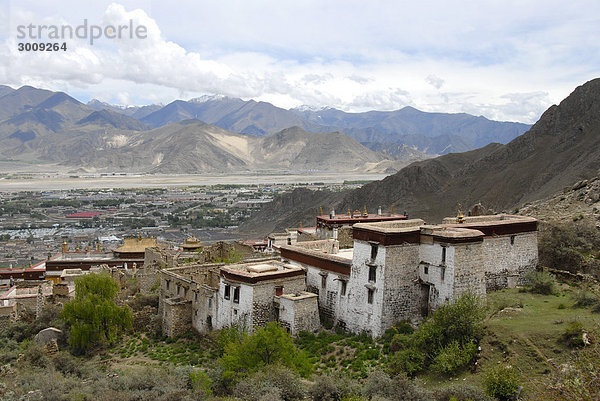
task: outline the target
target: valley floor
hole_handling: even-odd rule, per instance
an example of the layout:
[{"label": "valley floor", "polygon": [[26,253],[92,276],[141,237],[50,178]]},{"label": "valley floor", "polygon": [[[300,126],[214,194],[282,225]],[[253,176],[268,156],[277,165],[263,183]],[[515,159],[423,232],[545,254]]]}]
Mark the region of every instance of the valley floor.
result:
[{"label": "valley floor", "polygon": [[384,179],[386,175],[380,174],[335,173],[313,172],[301,173],[297,172],[283,173],[249,173],[214,175],[206,174],[156,175],[141,175],[125,173],[118,173],[105,175],[95,174],[82,174],[30,173],[0,173],[0,192],[37,191],[84,189],[137,188],[156,188],[202,186],[222,184],[231,185],[256,184],[265,185],[273,184],[320,183],[333,184],[348,181],[365,182]]}]

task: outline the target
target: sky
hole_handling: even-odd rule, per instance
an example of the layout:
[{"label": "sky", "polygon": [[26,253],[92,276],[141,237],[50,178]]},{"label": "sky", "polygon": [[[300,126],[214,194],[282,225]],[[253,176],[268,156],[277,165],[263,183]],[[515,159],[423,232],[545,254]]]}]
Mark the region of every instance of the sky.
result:
[{"label": "sky", "polygon": [[[84,102],[93,98],[119,105],[166,104],[177,99],[186,100],[204,95],[219,95],[267,101],[285,109],[305,105],[315,108],[331,107],[351,112],[399,109],[408,105],[427,112],[464,112],[496,120],[534,123],[546,109],[569,95],[578,86],[600,75],[600,1],[505,0],[501,1],[463,1],[301,0],[141,1],[0,0],[0,83],[16,88],[25,85],[64,91]],[[33,25],[33,33],[42,26],[81,26],[87,20],[87,38],[49,36],[46,28],[41,41],[67,45],[67,51],[18,51],[19,44],[38,42],[26,28]],[[90,25],[103,29],[125,25],[144,28],[145,35],[122,35],[121,39],[103,35],[90,44]]]}]

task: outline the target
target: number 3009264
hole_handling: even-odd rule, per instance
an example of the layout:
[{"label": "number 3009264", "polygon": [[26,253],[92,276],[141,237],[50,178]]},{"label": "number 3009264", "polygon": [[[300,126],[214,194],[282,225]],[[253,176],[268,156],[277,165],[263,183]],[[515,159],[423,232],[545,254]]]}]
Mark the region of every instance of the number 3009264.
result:
[{"label": "number 3009264", "polygon": [[50,42],[44,43],[39,43],[35,42],[33,43],[25,42],[19,42],[18,45],[18,51],[49,51],[47,52],[56,51],[67,51],[67,46],[65,42],[61,43],[54,43]]}]

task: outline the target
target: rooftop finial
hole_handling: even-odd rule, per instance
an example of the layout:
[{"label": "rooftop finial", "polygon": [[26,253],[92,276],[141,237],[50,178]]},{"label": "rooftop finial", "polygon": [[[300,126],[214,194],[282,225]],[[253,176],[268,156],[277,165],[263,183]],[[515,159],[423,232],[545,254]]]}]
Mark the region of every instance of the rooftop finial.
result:
[{"label": "rooftop finial", "polygon": [[299,228],[303,228],[302,221],[301,219],[299,223]]},{"label": "rooftop finial", "polygon": [[368,217],[368,214],[366,205],[364,205],[363,212],[363,217]]},{"label": "rooftop finial", "polygon": [[457,217],[456,219],[457,223],[463,223],[465,219],[464,220],[464,215],[462,211],[462,207],[460,203],[458,203],[458,212]]},{"label": "rooftop finial", "polygon": [[351,217],[352,217],[351,209],[349,207],[348,209],[348,216]]},{"label": "rooftop finial", "polygon": [[62,248],[62,253],[64,253],[68,252],[68,245],[66,241],[63,241]]},{"label": "rooftop finial", "polygon": [[391,206],[391,214],[394,214],[395,212],[395,206],[393,203]]},{"label": "rooftop finial", "polygon": [[321,205],[319,208],[319,216],[322,216],[323,215],[323,211]]}]

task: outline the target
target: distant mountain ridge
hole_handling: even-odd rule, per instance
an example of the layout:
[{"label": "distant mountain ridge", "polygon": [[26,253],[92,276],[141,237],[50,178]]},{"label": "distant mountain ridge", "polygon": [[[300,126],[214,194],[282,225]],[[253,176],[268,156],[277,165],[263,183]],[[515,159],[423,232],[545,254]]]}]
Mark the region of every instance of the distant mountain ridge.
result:
[{"label": "distant mountain ridge", "polygon": [[[426,113],[410,108],[389,112],[346,113],[333,109],[312,110],[308,108],[286,110],[265,102],[249,101],[221,96],[206,96],[188,101],[177,100],[165,106],[157,105],[126,107],[116,106],[94,100],[84,104],[62,92],[54,92],[27,86],[16,89],[0,85],[0,156],[7,160],[58,163],[84,169],[101,169],[120,164],[138,170],[178,173],[182,167],[186,172],[223,171],[234,171],[238,167],[246,169],[294,169],[318,171],[352,171],[359,168],[365,172],[392,173],[410,162],[454,151],[471,148],[476,143],[494,140],[503,141],[517,134],[522,125],[496,122],[474,116]],[[268,145],[281,154],[292,152],[293,157],[288,164],[274,156],[269,166],[265,165],[257,155],[238,163],[218,146],[207,148],[223,156],[225,163],[204,163],[188,160],[188,143],[201,141],[204,134],[200,124],[193,125],[199,132],[191,133],[176,124],[189,120],[200,121],[227,130],[229,134],[240,133],[251,138],[270,138],[263,141],[244,139],[247,143]],[[153,135],[168,135],[168,143],[181,153],[163,151],[153,154],[160,146],[149,145],[154,141]],[[116,154],[123,156],[126,147],[136,150],[137,162],[115,162]],[[278,137],[286,146],[313,150],[296,153],[278,145]],[[182,158],[183,162],[160,159],[166,155],[170,158]],[[196,154],[210,160],[216,155]],[[318,133],[307,141],[308,132]],[[267,153],[270,149],[251,145]],[[158,131],[152,127],[168,129]],[[355,139],[349,141],[348,134]]]},{"label": "distant mountain ridge", "polygon": [[530,125],[511,122],[497,122],[463,113],[453,114],[423,112],[411,107],[389,112],[375,111],[360,113],[349,113],[331,108],[314,109],[303,107],[287,110],[265,102],[250,101],[224,96],[206,96],[188,101],[177,100],[141,118],[141,121],[153,127],[158,127],[188,119],[197,119],[231,131],[257,136],[272,134],[293,126],[298,126],[309,132],[342,132],[367,145],[384,143],[395,144],[404,144],[430,156],[474,149],[493,142],[506,143],[528,130]]},{"label": "distant mountain ridge", "polygon": [[[341,210],[361,208],[365,204],[371,211],[380,206],[387,208],[394,204],[397,210],[407,210],[411,216],[422,218],[437,223],[443,216],[455,215],[459,202],[465,209],[479,202],[497,211],[509,211],[513,208],[555,193],[579,180],[597,176],[600,168],[600,78],[588,82],[577,88],[557,106],[551,106],[529,131],[505,145],[491,144],[479,149],[462,153],[449,154],[432,159],[416,162],[385,178],[350,192],[326,195],[315,193],[313,197],[329,201],[323,207]],[[314,217],[315,203],[309,202],[304,204],[296,203],[295,213],[280,211],[276,205],[285,203],[289,194],[282,197],[278,202],[266,206],[243,227],[247,230],[254,229],[264,232],[294,225],[303,218],[307,225]],[[278,216],[280,212],[286,219],[274,220],[268,216]],[[312,199],[304,194],[303,199]]]}]

